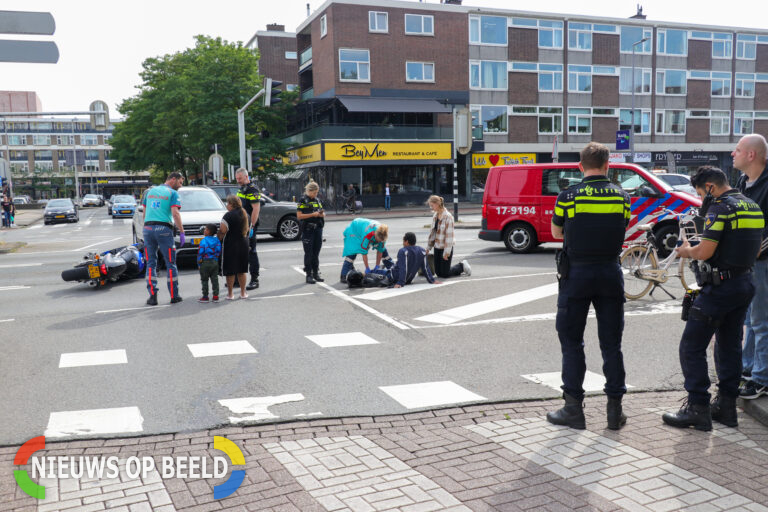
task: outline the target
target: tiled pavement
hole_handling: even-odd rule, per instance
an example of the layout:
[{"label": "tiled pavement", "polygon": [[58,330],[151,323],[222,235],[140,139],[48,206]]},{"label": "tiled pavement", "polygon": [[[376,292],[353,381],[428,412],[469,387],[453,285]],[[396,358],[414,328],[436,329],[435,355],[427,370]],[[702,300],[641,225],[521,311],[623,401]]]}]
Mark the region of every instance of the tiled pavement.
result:
[{"label": "tiled pavement", "polygon": [[126,512],[186,510],[355,511],[393,510],[416,511],[444,510],[555,511],[619,510],[768,511],[768,428],[740,412],[738,430],[718,425],[712,433],[673,429],[662,424],[659,411],[679,408],[682,393],[635,393],[625,397],[625,411],[630,418],[626,427],[618,432],[606,430],[602,395],[586,399],[587,430],[581,432],[550,425],[543,420],[545,412],[561,405],[559,400],[476,405],[393,416],[331,419],[226,428],[208,431],[141,437],[49,443],[41,456],[141,456],[222,455],[213,448],[213,435],[225,436],[236,443],[245,454],[245,479],[234,495],[214,501],[212,488],[225,480],[163,479],[156,471],[142,479],[129,479],[124,473],[112,480],[43,480],[48,498],[40,502],[23,494],[14,481],[13,470],[27,468],[12,465],[17,446],[0,448],[0,510],[78,511],[117,510]]}]

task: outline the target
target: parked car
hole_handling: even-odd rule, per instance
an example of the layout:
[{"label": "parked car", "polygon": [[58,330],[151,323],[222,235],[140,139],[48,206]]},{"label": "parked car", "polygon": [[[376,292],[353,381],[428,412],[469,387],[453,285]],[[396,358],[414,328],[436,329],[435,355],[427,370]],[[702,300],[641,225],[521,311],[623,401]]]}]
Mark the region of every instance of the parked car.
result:
[{"label": "parked car", "polygon": [[38,199],[36,202],[36,204],[45,205],[50,201],[47,199]]},{"label": "parked car", "polygon": [[[186,240],[184,247],[179,247],[178,233],[175,238],[177,247],[177,252],[180,256],[196,254],[201,240],[204,236],[203,231],[205,225],[211,223],[220,224],[222,218],[227,211],[223,203],[215,192],[206,187],[196,186],[186,186],[178,190],[182,207],[180,212]],[[137,209],[139,213],[133,216],[133,243],[143,242],[144,210],[143,202],[148,190],[143,193]]]},{"label": "parked car", "polygon": [[79,217],[78,208],[71,199],[54,199],[49,201],[44,210],[44,223],[46,225],[58,222],[79,222]]},{"label": "parked car", "polygon": [[107,214],[110,215],[112,214],[112,207],[114,200],[117,197],[113,193],[110,197],[106,202],[107,210]]},{"label": "parked car", "polygon": [[111,214],[113,218],[122,217],[133,217],[136,209],[137,204],[135,198],[130,195],[116,195],[113,200],[111,210]]},{"label": "parked car", "polygon": [[[509,250],[516,253],[530,252],[539,244],[545,242],[560,242],[551,236],[551,223],[556,199],[559,192],[581,181],[582,176],[577,163],[527,164],[492,167],[489,172],[483,196],[482,224],[479,239],[494,241],[503,241]],[[638,166],[630,164],[611,164],[607,174],[610,181],[621,186],[630,196],[632,217],[625,236],[627,242],[645,236],[638,226],[648,223],[653,224],[653,233],[661,243],[660,253],[665,257],[675,247],[679,233],[677,220],[654,215],[664,208],[682,212],[692,207],[700,208],[701,200],[688,194],[675,190],[653,174]]]},{"label": "parked car", "polygon": [[691,179],[688,175],[669,173],[659,173],[654,175],[665,182],[673,188],[673,189],[693,195],[694,197],[698,197],[696,190],[691,183]]},{"label": "parked car", "polygon": [[15,196],[13,199],[13,204],[18,205],[26,204],[30,204],[31,202],[28,197],[29,196]]},{"label": "parked car", "polygon": [[[300,236],[298,220],[296,215],[297,211],[297,204],[293,202],[282,202],[276,201],[267,196],[262,193],[261,207],[259,218],[259,223],[257,229],[257,234],[268,234],[276,238],[289,241],[298,240]],[[209,185],[208,188],[212,189],[224,201],[229,194],[236,194],[240,187],[234,184],[232,185]]]},{"label": "parked car", "polygon": [[82,199],[82,207],[93,206],[97,207],[102,205],[102,202],[97,195],[93,194],[86,194]]}]

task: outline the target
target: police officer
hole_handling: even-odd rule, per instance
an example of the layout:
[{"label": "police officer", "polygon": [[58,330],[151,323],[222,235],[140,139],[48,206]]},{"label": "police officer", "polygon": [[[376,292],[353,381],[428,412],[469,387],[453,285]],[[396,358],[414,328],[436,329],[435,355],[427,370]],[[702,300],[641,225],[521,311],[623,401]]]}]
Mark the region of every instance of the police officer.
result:
[{"label": "police officer", "polygon": [[[704,232],[698,245],[692,246],[687,241],[677,249],[679,256],[697,260],[698,264],[697,282],[702,288],[691,307],[679,347],[679,355],[688,399],[677,413],[664,413],[663,423],[680,428],[693,427],[707,432],[712,429],[712,419],[731,427],[737,427],[736,400],[741,373],[742,351],[742,328],[747,310],[755,290],[752,271],[759,249],[764,222],[763,215],[757,204],[728,185],[727,177],[719,168],[706,166],[698,169],[691,182],[706,204],[711,200],[705,214]],[[716,337],[716,369],[718,377],[718,393],[710,408],[709,380],[706,350],[714,333]]]},{"label": "police officer", "polygon": [[248,216],[250,224],[248,235],[249,243],[249,269],[251,276],[250,282],[245,289],[252,290],[259,287],[259,261],[256,249],[257,241],[256,229],[258,224],[261,202],[261,195],[257,187],[250,182],[247,169],[239,168],[236,172],[236,181],[241,187],[238,191],[237,196],[241,199],[242,205]]},{"label": "police officer", "polygon": [[317,196],[320,188],[316,182],[310,181],[305,187],[305,194],[298,203],[297,210],[297,217],[301,224],[301,236],[304,252],[304,270],[306,274],[306,284],[312,284],[325,281],[319,274],[319,255],[322,245],[322,235],[325,215],[323,207]]},{"label": "police officer", "polygon": [[626,391],[622,347],[624,293],[622,271],[618,260],[630,216],[630,197],[619,186],[611,183],[606,176],[609,164],[609,149],[602,144],[591,142],[581,151],[579,168],[584,174],[583,181],[560,192],[556,201],[551,229],[555,239],[564,239],[563,250],[558,256],[559,293],[557,306],[556,327],[562,351],[562,375],[565,407],[547,414],[547,420],[551,423],[578,429],[585,429],[583,382],[586,370],[583,338],[589,306],[593,304],[597,317],[599,342],[604,364],[603,368],[606,379],[605,392],[608,396],[607,411],[608,428],[618,431],[627,421],[622,411],[621,400]]}]

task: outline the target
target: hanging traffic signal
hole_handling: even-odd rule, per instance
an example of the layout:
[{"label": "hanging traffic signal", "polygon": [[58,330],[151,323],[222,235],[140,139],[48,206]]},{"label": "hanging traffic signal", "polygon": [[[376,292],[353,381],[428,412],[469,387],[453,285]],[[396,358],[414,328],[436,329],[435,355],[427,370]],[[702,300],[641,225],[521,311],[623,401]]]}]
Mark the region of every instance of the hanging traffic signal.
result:
[{"label": "hanging traffic signal", "polygon": [[264,106],[268,107],[275,104],[280,102],[282,99],[278,97],[282,92],[282,90],[276,88],[283,84],[281,81],[273,80],[270,78],[265,78],[265,97]]}]

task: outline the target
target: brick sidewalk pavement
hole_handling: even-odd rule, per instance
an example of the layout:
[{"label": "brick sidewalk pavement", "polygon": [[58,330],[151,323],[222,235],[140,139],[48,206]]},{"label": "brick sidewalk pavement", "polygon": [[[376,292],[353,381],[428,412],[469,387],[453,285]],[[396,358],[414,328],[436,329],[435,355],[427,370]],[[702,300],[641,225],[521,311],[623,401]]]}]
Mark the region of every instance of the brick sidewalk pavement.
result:
[{"label": "brick sidewalk pavement", "polygon": [[662,424],[660,412],[678,409],[683,393],[633,393],[624,399],[629,422],[620,432],[605,430],[604,396],[586,398],[587,430],[577,431],[551,425],[544,420],[545,412],[561,405],[561,400],[486,404],[392,416],[333,419],[226,428],[208,431],[117,439],[53,442],[49,438],[46,450],[35,455],[58,456],[117,456],[122,461],[131,456],[152,455],[159,467],[161,456],[199,455],[211,459],[222,454],[213,449],[213,435],[224,436],[236,443],[245,454],[245,478],[238,490],[229,497],[214,501],[212,488],[225,480],[163,479],[156,470],[141,479],[129,479],[123,470],[112,480],[39,479],[46,487],[47,497],[42,502],[26,496],[14,483],[13,469],[31,469],[12,465],[17,446],[0,448],[0,510],[79,511],[115,510],[124,512],[185,510],[356,511],[392,510],[417,511],[443,510],[458,511],[588,511],[638,510],[649,511],[768,511],[768,428],[740,412],[738,430],[717,424],[711,433],[673,429]]}]

